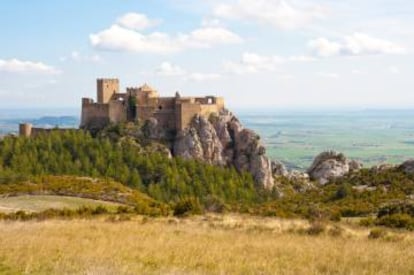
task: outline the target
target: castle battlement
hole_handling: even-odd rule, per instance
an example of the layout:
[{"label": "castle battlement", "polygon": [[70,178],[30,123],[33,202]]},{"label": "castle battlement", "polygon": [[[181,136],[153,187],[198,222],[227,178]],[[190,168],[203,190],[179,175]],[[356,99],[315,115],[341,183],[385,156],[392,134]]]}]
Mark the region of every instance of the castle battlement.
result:
[{"label": "castle battlement", "polygon": [[101,128],[111,123],[118,123],[130,121],[144,121],[153,118],[157,119],[160,126],[166,129],[178,131],[184,129],[188,126],[195,115],[208,116],[213,113],[219,113],[224,107],[224,98],[212,96],[200,97],[183,97],[177,92],[174,97],[160,97],[158,92],[147,84],[139,87],[127,87],[125,93],[119,93],[119,80],[101,78],[97,80],[97,100],[96,104],[91,98],[82,98],[82,105],[81,128],[92,129]]}]

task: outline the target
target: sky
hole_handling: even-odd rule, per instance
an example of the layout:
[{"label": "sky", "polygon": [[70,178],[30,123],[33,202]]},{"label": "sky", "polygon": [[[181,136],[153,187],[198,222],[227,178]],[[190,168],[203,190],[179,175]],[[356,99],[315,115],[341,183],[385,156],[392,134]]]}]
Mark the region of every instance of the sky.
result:
[{"label": "sky", "polygon": [[295,109],[352,108],[414,108],[414,1],[410,0],[174,0],[73,0],[69,1],[3,0],[0,6],[0,24],[2,36],[0,47],[0,108],[57,108],[80,107],[82,97],[96,97],[96,78],[119,78],[122,89],[147,83],[159,91],[162,96],[172,96],[177,90],[183,95],[215,95],[224,97],[229,108]]}]

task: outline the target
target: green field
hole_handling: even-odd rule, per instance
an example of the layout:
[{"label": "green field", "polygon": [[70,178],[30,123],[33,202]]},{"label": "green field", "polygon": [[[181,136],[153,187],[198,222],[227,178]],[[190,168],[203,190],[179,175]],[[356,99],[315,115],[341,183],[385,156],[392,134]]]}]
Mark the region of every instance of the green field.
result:
[{"label": "green field", "polygon": [[65,208],[72,209],[77,209],[84,206],[87,207],[91,207],[104,206],[109,210],[115,211],[117,207],[121,205],[121,204],[110,202],[82,198],[65,196],[43,195],[26,195],[22,196],[5,197],[0,198],[0,212],[7,213],[15,212],[21,210],[27,212],[38,212],[43,211],[50,208],[57,209],[61,209]]},{"label": "green field", "polygon": [[240,117],[245,126],[258,132],[266,146],[268,155],[273,159],[281,160],[289,166],[293,168],[305,169],[309,167],[314,157],[323,151],[334,150],[344,153],[348,156],[363,162],[366,167],[381,163],[399,163],[414,157],[414,111],[370,110],[365,111],[274,111],[241,113]]}]

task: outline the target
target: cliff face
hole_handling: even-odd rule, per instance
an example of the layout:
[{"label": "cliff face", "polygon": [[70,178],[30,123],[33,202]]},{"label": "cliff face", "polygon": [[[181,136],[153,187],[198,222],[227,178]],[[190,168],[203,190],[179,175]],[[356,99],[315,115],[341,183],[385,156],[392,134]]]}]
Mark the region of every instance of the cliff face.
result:
[{"label": "cliff face", "polygon": [[230,111],[224,110],[217,115],[213,115],[208,119],[202,116],[195,116],[188,128],[178,133],[176,138],[173,143],[173,155],[189,159],[196,159],[205,161],[212,164],[234,166],[237,170],[250,172],[258,185],[267,189],[271,189],[274,185],[272,170],[272,164],[270,160],[266,155],[264,146],[260,142],[260,138],[256,133],[251,130],[244,128],[236,117]]}]

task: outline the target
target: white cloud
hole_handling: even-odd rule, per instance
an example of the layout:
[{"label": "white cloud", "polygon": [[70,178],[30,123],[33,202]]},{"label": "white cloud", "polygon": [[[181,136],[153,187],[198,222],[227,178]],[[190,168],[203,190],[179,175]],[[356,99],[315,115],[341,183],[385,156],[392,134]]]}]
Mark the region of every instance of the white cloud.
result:
[{"label": "white cloud", "polygon": [[349,53],[353,55],[370,54],[398,54],[405,53],[405,49],[401,46],[395,43],[389,41],[371,37],[365,34],[361,33],[354,33],[353,35],[345,37],[345,48]]},{"label": "white cloud", "polygon": [[339,55],[341,52],[343,45],[340,44],[336,42],[332,42],[324,38],[319,38],[309,42],[308,46],[318,55],[324,57]]},{"label": "white cloud", "polygon": [[290,60],[288,61],[299,62],[312,62],[317,60],[318,59],[312,56],[303,55],[299,55],[297,56],[292,56],[288,58]]},{"label": "white cloud", "polygon": [[195,47],[206,48],[216,45],[223,44],[234,44],[242,42],[242,39],[236,34],[224,28],[220,27],[203,27],[193,31],[188,35],[180,35],[179,42],[183,48],[191,47]]},{"label": "white cloud", "polygon": [[156,70],[156,74],[163,76],[172,77],[181,77],[186,80],[195,81],[205,81],[210,80],[217,79],[221,77],[219,74],[213,73],[205,73],[193,72],[189,72],[180,67],[180,66],[172,64],[168,62],[163,62]]},{"label": "white cloud", "polygon": [[63,56],[59,59],[63,62],[69,60],[67,59],[77,62],[88,62],[97,63],[102,62],[102,58],[98,55],[96,54],[88,55],[84,55],[77,51],[72,51],[69,56],[70,57]]},{"label": "white cloud", "polygon": [[58,70],[51,66],[45,64],[41,62],[24,61],[16,59],[4,60],[0,60],[0,72],[17,73],[28,73],[51,74],[58,74],[62,72]]},{"label": "white cloud", "polygon": [[219,19],[215,18],[204,18],[202,21],[201,26],[204,27],[217,27],[221,26],[221,23]]},{"label": "white cloud", "polygon": [[400,70],[397,66],[390,66],[388,69],[391,74],[400,74],[401,71]]},{"label": "white cloud", "polygon": [[357,75],[363,75],[364,73],[364,72],[358,69],[355,69],[351,71],[352,74]]},{"label": "white cloud", "polygon": [[213,73],[191,73],[186,77],[190,80],[197,81],[202,81],[213,80],[217,79],[221,77],[221,75]]},{"label": "white cloud", "polygon": [[122,51],[137,52],[162,53],[168,53],[178,51],[178,47],[167,34],[157,33],[153,33],[149,35],[145,35],[135,31],[124,28],[118,25],[114,25],[107,29],[95,34],[90,34],[90,41],[93,47],[100,50]]},{"label": "white cloud", "polygon": [[172,64],[168,62],[164,62],[156,69],[156,73],[163,76],[182,76],[186,74],[186,71],[180,67],[176,65]]},{"label": "white cloud", "polygon": [[365,34],[361,33],[355,33],[345,37],[340,41],[331,41],[325,38],[320,38],[310,41],[308,45],[311,50],[316,54],[323,57],[326,57],[342,55],[366,55],[389,54],[402,54],[406,52],[406,49],[400,45],[386,40],[375,38]]},{"label": "white cloud", "polygon": [[241,60],[238,62],[228,61],[223,64],[225,71],[229,73],[238,74],[257,73],[263,71],[274,71],[278,65],[284,62],[284,59],[278,56],[265,56],[254,53],[245,52],[242,56]]},{"label": "white cloud", "polygon": [[326,11],[323,7],[314,5],[315,6],[300,7],[292,5],[291,1],[281,0],[239,0],[231,4],[219,4],[215,7],[213,12],[215,16],[226,19],[249,20],[259,23],[269,25],[281,29],[293,29],[302,27],[316,19],[324,17]]},{"label": "white cloud", "polygon": [[318,72],[316,75],[323,78],[338,79],[339,77],[340,76],[336,73],[322,72]]},{"label": "white cloud", "polygon": [[144,30],[157,25],[160,24],[160,20],[153,20],[148,18],[147,15],[138,13],[132,13],[132,12],[124,15],[117,20],[118,25],[119,25],[125,28],[138,31]]},{"label": "white cloud", "polygon": [[222,27],[202,27],[186,34],[178,34],[174,36],[165,33],[155,32],[148,34],[144,34],[115,24],[109,28],[94,34],[90,34],[90,41],[93,47],[100,50],[135,52],[158,53],[169,53],[178,52],[190,48],[208,48],[220,45],[241,43],[242,39],[236,34]]}]

